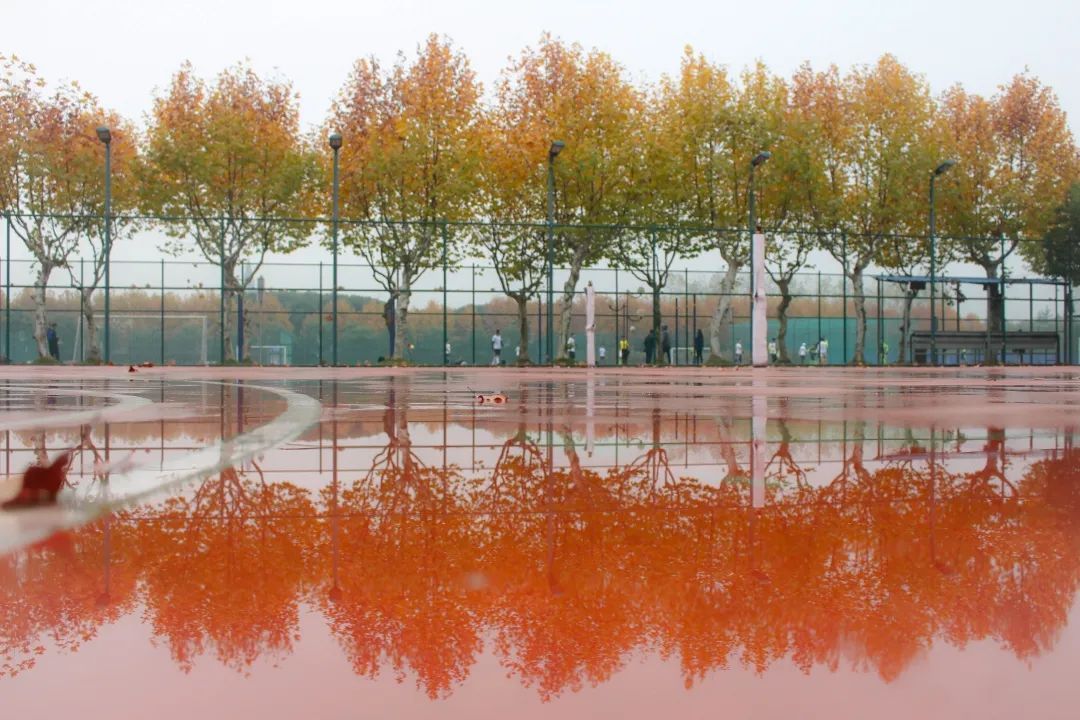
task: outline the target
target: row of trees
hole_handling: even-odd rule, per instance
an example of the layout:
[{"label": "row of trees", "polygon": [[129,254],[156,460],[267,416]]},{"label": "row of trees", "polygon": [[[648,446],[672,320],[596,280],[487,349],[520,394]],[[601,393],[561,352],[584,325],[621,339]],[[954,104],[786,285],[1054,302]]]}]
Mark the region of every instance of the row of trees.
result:
[{"label": "row of trees", "polygon": [[[581,269],[607,261],[627,268],[658,297],[675,260],[718,249],[727,264],[720,292],[729,294],[749,258],[746,225],[750,160],[763,149],[774,155],[756,176],[760,215],[769,232],[768,269],[787,300],[791,280],[818,249],[840,261],[852,287],[859,330],[854,359],[862,362],[867,318],[862,276],[872,264],[911,275],[929,265],[926,191],[931,171],[946,157],[959,164],[938,186],[939,262],[957,259],[976,264],[994,279],[1017,248],[1036,271],[1048,270],[1042,245],[1020,242],[1045,235],[1080,166],[1076,144],[1052,90],[1027,73],[1016,76],[988,99],[955,86],[935,97],[925,80],[888,55],[845,72],[802,65],[791,77],[778,76],[759,63],[736,75],[688,48],[677,74],[650,85],[636,84],[611,56],[544,36],[507,65],[490,93],[485,93],[463,52],[434,34],[416,52],[386,68],[373,58],[358,60],[322,126],[306,133],[299,127],[299,98],[287,79],[259,77],[248,65],[232,66],[207,83],[186,63],[156,100],[145,127],[137,129],[73,84],[48,93],[29,64],[4,58],[0,92],[0,208],[16,217],[16,232],[38,261],[38,346],[44,356],[45,286],[83,240],[90,245],[96,271],[83,292],[94,293],[102,264],[102,149],[93,132],[100,123],[112,126],[115,213],[177,216],[183,221],[164,224],[173,251],[195,249],[221,269],[230,306],[252,278],[237,275],[241,259],[258,268],[267,252],[288,252],[317,237],[329,243],[329,224],[293,221],[329,218],[331,163],[327,134],[341,132],[341,242],[377,269],[397,353],[403,352],[411,291],[419,277],[443,263],[476,256],[496,266],[502,290],[519,305],[520,337],[529,337],[526,303],[543,288],[549,147],[558,138],[566,147],[554,162],[555,262],[565,269],[555,347],[563,348]],[[712,351],[721,356],[729,351],[731,304],[721,301],[709,326]],[[120,220],[113,227],[118,242],[139,228],[138,221]],[[999,323],[1001,293],[992,285],[988,316]],[[780,303],[781,334],[787,304]]]}]

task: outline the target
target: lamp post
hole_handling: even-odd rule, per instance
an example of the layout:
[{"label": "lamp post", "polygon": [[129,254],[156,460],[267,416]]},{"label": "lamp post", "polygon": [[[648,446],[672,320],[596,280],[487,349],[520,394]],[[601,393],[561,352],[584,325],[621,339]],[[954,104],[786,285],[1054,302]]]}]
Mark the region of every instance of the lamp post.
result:
[{"label": "lamp post", "polygon": [[547,241],[546,245],[547,265],[547,319],[546,328],[547,336],[546,347],[549,364],[554,361],[553,324],[553,264],[554,260],[553,247],[555,200],[554,165],[555,160],[566,144],[562,141],[555,140],[550,146],[548,156],[547,191]]},{"label": "lamp post", "polygon": [[111,132],[107,126],[99,126],[96,130],[97,137],[105,146],[105,171],[104,222],[104,245],[103,249],[104,261],[104,354],[103,361],[107,364],[110,360],[110,302],[111,286],[110,267],[111,245]]},{"label": "lamp post", "polygon": [[947,159],[939,164],[930,175],[929,186],[929,224],[930,258],[930,301],[931,331],[931,363],[937,364],[936,339],[937,322],[936,303],[936,222],[935,197],[935,181],[937,177],[945,173],[957,163],[954,159]]},{"label": "lamp post", "polygon": [[754,331],[755,327],[754,306],[757,291],[756,282],[756,264],[757,260],[754,248],[754,237],[757,227],[754,182],[756,168],[771,158],[772,154],[768,151],[761,151],[751,160],[748,189],[750,256],[750,296],[751,300],[750,317],[751,358],[754,358]]},{"label": "lamp post", "polygon": [[332,333],[333,340],[332,361],[333,366],[338,366],[338,306],[337,299],[338,281],[337,277],[338,265],[339,188],[339,152],[343,142],[342,134],[335,132],[329,136],[328,141],[333,153],[332,208]]}]

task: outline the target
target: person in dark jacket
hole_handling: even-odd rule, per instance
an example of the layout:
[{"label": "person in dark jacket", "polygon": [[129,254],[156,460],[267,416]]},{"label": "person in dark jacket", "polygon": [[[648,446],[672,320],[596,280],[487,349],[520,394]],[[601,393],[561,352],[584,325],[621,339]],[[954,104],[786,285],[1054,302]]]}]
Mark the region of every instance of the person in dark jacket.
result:
[{"label": "person in dark jacket", "polygon": [[664,364],[671,365],[671,340],[668,328],[665,324],[663,327],[662,325],[661,342],[661,346],[662,356]]},{"label": "person in dark jacket", "polygon": [[694,364],[700,366],[703,361],[704,337],[702,329],[698,329],[694,337]]},{"label": "person in dark jacket", "polygon": [[58,361],[60,360],[59,346],[59,338],[56,329],[56,323],[53,323],[48,326],[46,334],[47,344],[49,353],[54,359]]},{"label": "person in dark jacket", "polygon": [[657,339],[654,331],[651,329],[644,339],[643,347],[645,354],[645,364],[652,364],[654,360],[654,356],[656,351],[656,343]]}]

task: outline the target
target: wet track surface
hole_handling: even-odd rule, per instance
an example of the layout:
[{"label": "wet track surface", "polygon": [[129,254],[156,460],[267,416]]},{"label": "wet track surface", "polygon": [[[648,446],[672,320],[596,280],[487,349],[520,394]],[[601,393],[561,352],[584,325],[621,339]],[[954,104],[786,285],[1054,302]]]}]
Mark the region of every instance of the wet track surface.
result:
[{"label": "wet track surface", "polygon": [[[1074,450],[1080,374],[1054,369],[950,372],[828,370],[720,371],[288,371],[288,380],[269,370],[34,373],[13,368],[0,375],[0,447],[5,471],[0,500],[12,497],[27,466],[75,449],[57,505],[0,511],[0,693],[10,717],[612,717],[1073,717],[1079,694],[1072,679],[1080,656],[1080,450]],[[504,392],[506,405],[477,405],[476,392]]]}]

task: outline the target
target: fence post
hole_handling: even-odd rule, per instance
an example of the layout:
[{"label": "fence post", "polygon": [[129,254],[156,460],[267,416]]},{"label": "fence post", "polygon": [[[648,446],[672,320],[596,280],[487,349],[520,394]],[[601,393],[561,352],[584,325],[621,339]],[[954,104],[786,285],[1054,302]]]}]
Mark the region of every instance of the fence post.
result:
[{"label": "fence post", "polygon": [[160,293],[160,364],[164,365],[166,361],[165,356],[165,347],[166,343],[165,336],[165,261],[163,257],[161,260],[160,277],[161,284]]},{"label": "fence post", "polygon": [[449,355],[446,351],[446,347],[448,343],[448,311],[447,307],[448,297],[447,285],[448,239],[448,230],[447,223],[444,219],[442,226],[442,346],[441,351],[443,354],[444,360],[443,365],[448,365],[450,360]]},{"label": "fence post", "polygon": [[474,263],[471,268],[471,345],[472,365],[476,366],[476,339],[475,335],[476,329],[476,282],[475,278],[476,270],[476,266]]},{"label": "fence post", "polygon": [[817,320],[818,318],[817,327],[817,333],[819,340],[823,337],[822,332],[822,298],[821,275],[820,269],[817,274]]},{"label": "fence post", "polygon": [[85,310],[85,296],[82,290],[84,286],[84,259],[80,257],[79,262],[79,293],[80,307],[77,322],[77,336],[79,339],[78,356],[81,363],[85,360],[85,329],[83,326],[83,322]]},{"label": "fence post", "polygon": [[684,267],[684,365],[690,365],[690,358],[692,337],[689,330],[689,287],[688,268]]},{"label": "fence post", "polygon": [[11,363],[10,343],[11,311],[11,215],[5,213],[6,223],[6,238],[5,261],[6,265],[5,302],[5,358],[7,362]]},{"label": "fence post", "polygon": [[220,364],[224,366],[225,358],[225,331],[224,327],[225,319],[225,271],[224,267],[225,257],[225,221],[223,216],[219,218],[219,255],[220,267],[219,290],[219,344]]},{"label": "fence post", "polygon": [[620,347],[621,335],[619,331],[620,320],[619,277],[619,269],[617,265],[614,269],[614,289],[615,309],[614,316],[615,320],[614,325],[615,330],[614,337],[615,348],[614,357],[614,364],[617,366],[621,364],[621,351]]},{"label": "fence post", "polygon": [[887,356],[884,356],[883,349],[884,336],[883,321],[882,298],[882,287],[881,278],[877,277],[877,354],[879,366],[887,364]]},{"label": "fence post", "polygon": [[843,316],[843,328],[842,332],[843,344],[843,360],[841,364],[847,364],[848,360],[848,339],[847,326],[848,322],[847,313],[847,282],[848,278],[847,271],[848,267],[847,244],[847,240],[846,231],[842,231],[843,255],[842,294]]},{"label": "fence post", "polygon": [[324,363],[323,317],[323,264],[321,260],[319,263],[319,293],[317,301],[318,331],[318,348],[319,348],[317,365],[321,367]]}]

